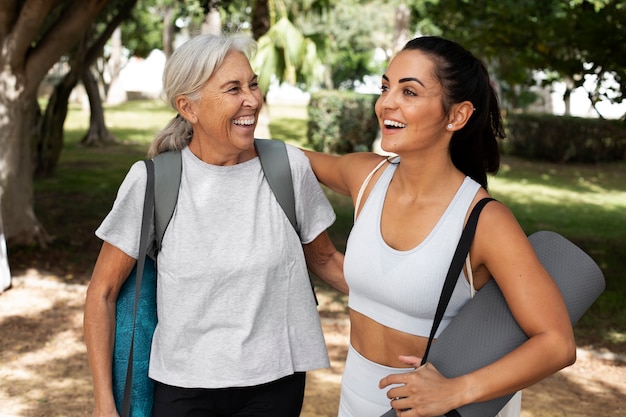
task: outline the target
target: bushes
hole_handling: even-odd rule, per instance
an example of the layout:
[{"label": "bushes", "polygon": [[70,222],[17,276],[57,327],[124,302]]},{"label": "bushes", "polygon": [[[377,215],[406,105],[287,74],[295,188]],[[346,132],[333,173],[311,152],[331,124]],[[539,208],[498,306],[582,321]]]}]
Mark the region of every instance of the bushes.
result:
[{"label": "bushes", "polygon": [[620,122],[607,120],[537,114],[509,114],[506,118],[507,138],[503,144],[503,152],[529,159],[544,160],[555,162],[577,162],[592,163],[623,160],[626,156],[626,130]]},{"label": "bushes", "polygon": [[312,94],[308,109],[308,119],[307,140],[314,150],[318,151],[341,154],[359,151],[370,151],[378,130],[378,124],[374,110],[374,105],[378,95],[373,95],[334,91],[323,91]]}]

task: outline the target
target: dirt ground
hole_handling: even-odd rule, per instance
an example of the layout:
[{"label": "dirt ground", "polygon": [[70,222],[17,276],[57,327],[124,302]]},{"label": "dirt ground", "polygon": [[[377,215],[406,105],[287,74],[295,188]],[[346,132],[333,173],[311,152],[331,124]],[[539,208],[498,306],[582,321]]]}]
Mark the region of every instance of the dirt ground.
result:
[{"label": "dirt ground", "polygon": [[[91,416],[91,384],[82,335],[82,310],[86,288],[84,284],[74,284],[30,270],[14,277],[13,288],[0,295],[0,417],[68,417]],[[601,354],[580,348],[576,364],[524,391],[522,417],[603,417],[626,416],[626,363],[623,357],[606,353]],[[331,369],[309,372],[303,417],[327,417],[336,415],[341,375],[346,352],[348,325],[345,314],[333,306],[333,301],[321,298],[320,305],[326,338],[332,362]]]}]

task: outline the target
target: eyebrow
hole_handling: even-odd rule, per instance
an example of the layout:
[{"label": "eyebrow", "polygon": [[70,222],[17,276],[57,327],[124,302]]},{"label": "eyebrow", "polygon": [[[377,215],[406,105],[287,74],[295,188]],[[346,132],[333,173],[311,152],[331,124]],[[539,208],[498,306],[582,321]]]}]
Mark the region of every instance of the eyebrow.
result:
[{"label": "eyebrow", "polygon": [[[419,83],[422,87],[426,87],[425,86],[418,78],[412,77],[405,77],[407,78],[403,78],[399,79],[399,83],[409,82],[413,81]],[[389,81],[389,79],[384,73],[382,77],[382,78],[387,81]]]},{"label": "eyebrow", "polygon": [[[241,85],[241,82],[238,80],[232,80],[225,82],[221,87],[221,88],[225,88],[229,86],[230,85]],[[257,74],[253,74],[253,75],[249,81],[249,83],[252,83],[257,81],[258,80],[258,76]]]}]

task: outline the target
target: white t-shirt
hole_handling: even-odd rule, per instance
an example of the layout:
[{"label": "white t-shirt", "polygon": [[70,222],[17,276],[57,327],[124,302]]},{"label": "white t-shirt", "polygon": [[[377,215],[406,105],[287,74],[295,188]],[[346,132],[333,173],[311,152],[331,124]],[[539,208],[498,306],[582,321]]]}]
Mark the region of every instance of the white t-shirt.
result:
[{"label": "white t-shirt", "polygon": [[[265,179],[258,158],[231,166],[217,166],[203,163],[186,148],[182,151],[183,170],[177,205],[163,240],[158,259],[157,298],[158,322],[152,345],[149,377],[166,384],[189,388],[215,388],[258,385],[298,372],[330,366],[301,244],[309,243],[334,222],[335,215],[316,179],[304,154],[295,147],[287,146],[292,173],[300,237],[296,234]],[[146,172],[143,162],[137,162],[131,168],[120,188],[112,209],[96,232],[97,236],[135,258],[138,254],[140,222],[146,181]]]}]

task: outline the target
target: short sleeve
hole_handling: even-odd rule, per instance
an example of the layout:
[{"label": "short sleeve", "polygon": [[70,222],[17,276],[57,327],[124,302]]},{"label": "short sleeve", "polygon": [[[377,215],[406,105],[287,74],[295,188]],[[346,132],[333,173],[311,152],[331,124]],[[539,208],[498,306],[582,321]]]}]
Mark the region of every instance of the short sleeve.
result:
[{"label": "short sleeve", "polygon": [[295,147],[287,145],[288,154],[291,166],[296,204],[296,213],[299,229],[300,239],[303,244],[311,243],[321,233],[333,224],[336,218],[334,211],[312,170],[308,159],[302,151]]},{"label": "short sleeve", "polygon": [[96,236],[114,246],[133,258],[137,259],[139,250],[139,243],[146,183],[147,181],[147,173],[144,161],[139,161],[133,164],[119,188],[111,210],[100,225],[95,232]]}]

